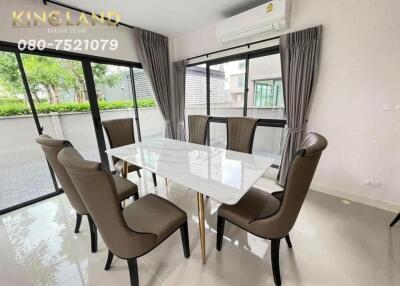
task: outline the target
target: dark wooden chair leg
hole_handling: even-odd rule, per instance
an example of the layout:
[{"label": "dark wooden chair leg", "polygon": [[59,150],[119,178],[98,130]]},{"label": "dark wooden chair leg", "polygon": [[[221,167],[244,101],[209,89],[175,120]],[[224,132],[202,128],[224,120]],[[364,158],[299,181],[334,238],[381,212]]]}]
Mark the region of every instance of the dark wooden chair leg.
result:
[{"label": "dark wooden chair leg", "polygon": [[108,255],[106,263],[104,270],[108,271],[111,267],[111,264],[114,256],[112,252],[109,249],[108,254]]},{"label": "dark wooden chair leg", "polygon": [[97,228],[93,220],[90,215],[87,215],[88,219],[90,231],[91,241],[91,252],[93,253],[97,252]]},{"label": "dark wooden chair leg", "polygon": [[390,227],[393,227],[400,219],[400,212],[392,222],[390,225]]},{"label": "dark wooden chair leg", "polygon": [[133,194],[135,195],[133,197],[135,201],[139,199],[139,193],[135,193],[137,194]]},{"label": "dark wooden chair leg", "polygon": [[74,232],[77,233],[79,233],[79,231],[81,224],[82,219],[82,215],[78,213],[76,213],[76,223]]},{"label": "dark wooden chair leg", "polygon": [[285,239],[287,244],[289,248],[292,248],[292,245],[289,234],[285,237]]},{"label": "dark wooden chair leg", "polygon": [[141,175],[140,170],[137,170],[137,174],[140,179],[141,177]]},{"label": "dark wooden chair leg", "polygon": [[271,257],[272,267],[275,284],[275,285],[280,286],[281,284],[280,270],[279,261],[279,255],[280,239],[273,239],[271,242]]},{"label": "dark wooden chair leg", "polygon": [[127,258],[128,267],[129,271],[130,279],[131,286],[139,286],[139,279],[138,274],[137,259],[135,258],[129,258],[128,260]]},{"label": "dark wooden chair leg", "polygon": [[218,215],[217,224],[217,239],[216,248],[219,252],[222,248],[223,236],[224,234],[225,220],[224,218]]},{"label": "dark wooden chair leg", "polygon": [[180,228],[181,237],[182,241],[183,249],[185,258],[189,258],[190,256],[189,236],[188,229],[188,225],[186,221]]},{"label": "dark wooden chair leg", "polygon": [[154,173],[152,173],[153,183],[156,188],[157,186],[157,181],[156,174]]}]

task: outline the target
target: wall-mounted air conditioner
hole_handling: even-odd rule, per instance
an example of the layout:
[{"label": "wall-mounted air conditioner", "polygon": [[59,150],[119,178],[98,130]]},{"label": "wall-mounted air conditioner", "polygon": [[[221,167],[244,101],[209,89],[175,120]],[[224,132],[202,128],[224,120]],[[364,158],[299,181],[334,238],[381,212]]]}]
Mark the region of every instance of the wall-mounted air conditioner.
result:
[{"label": "wall-mounted air conditioner", "polygon": [[273,34],[289,27],[290,7],[290,0],[273,0],[262,5],[247,11],[221,21],[217,23],[216,28],[217,39],[220,44],[225,44],[231,42],[237,41],[264,35]]}]

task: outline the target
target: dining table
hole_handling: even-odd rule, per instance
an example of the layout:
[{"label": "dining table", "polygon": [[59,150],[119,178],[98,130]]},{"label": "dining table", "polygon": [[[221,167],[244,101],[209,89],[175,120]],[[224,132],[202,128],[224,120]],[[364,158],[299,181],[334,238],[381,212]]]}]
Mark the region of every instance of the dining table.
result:
[{"label": "dining table", "polygon": [[201,248],[202,264],[206,263],[205,242],[205,226],[204,195],[221,203],[232,205],[237,203],[273,163],[274,159],[269,157],[233,151],[217,147],[195,144],[182,141],[163,138],[152,138],[133,144],[107,150],[105,153],[124,161],[123,177],[127,176],[128,163],[133,164],[167,179],[179,184],[196,193],[199,223],[199,231]]}]

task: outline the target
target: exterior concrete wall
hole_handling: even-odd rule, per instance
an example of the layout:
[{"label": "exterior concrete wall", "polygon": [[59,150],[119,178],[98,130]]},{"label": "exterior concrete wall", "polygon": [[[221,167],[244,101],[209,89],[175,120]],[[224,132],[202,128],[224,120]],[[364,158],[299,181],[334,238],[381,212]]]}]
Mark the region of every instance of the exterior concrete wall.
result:
[{"label": "exterior concrete wall", "polygon": [[[39,115],[39,119],[43,129],[43,133],[51,136],[55,138],[68,140],[88,159],[95,160],[99,160],[97,145],[92,118],[90,112],[80,112],[78,113],[55,113]],[[35,140],[37,136],[37,131],[32,116],[29,115],[25,116],[0,117],[0,131],[2,135],[0,138],[0,165],[26,161],[36,159],[42,156],[42,152]],[[153,137],[163,136],[163,120],[158,108],[144,108],[139,110],[142,139]],[[120,110],[108,110],[100,112],[102,120],[106,120],[118,118],[129,117],[134,118],[134,109],[122,109]],[[137,131],[135,125],[135,132],[137,137]]]}]

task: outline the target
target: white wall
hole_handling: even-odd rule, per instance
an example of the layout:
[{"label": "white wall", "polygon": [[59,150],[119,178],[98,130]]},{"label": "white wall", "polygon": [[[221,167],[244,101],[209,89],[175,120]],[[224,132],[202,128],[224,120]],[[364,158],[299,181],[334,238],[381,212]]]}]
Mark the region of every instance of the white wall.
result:
[{"label": "white wall", "polygon": [[[394,210],[400,207],[400,123],[400,111],[384,111],[383,107],[385,103],[400,104],[400,71],[400,18],[397,13],[400,9],[400,0],[389,0],[378,2],[374,0],[338,0],[334,1],[320,0],[292,0],[291,31],[298,30],[321,24],[323,29],[319,75],[315,87],[309,119],[308,130],[319,132],[328,138],[329,145],[322,158],[313,182],[314,189],[385,208]],[[215,34],[215,24],[211,24],[192,33],[175,38],[175,59],[181,59],[225,48],[217,45]],[[365,185],[368,180],[383,182],[380,188],[375,188]]]},{"label": "white wall", "polygon": [[[77,53],[81,53],[129,61],[139,62],[133,38],[133,30],[122,26],[114,27],[86,27],[86,32],[82,34],[77,33],[59,34],[48,33],[47,28],[31,27],[13,27],[12,22],[12,11],[45,11],[66,11],[63,8],[50,3],[44,6],[42,0],[0,0],[0,40],[4,41],[17,43],[21,39],[37,39],[35,40],[43,39],[49,42],[54,41],[54,39],[86,39],[90,40],[95,39],[116,39],[119,43],[118,49],[114,51],[107,49],[104,51],[99,50],[95,51],[81,51]],[[122,23],[125,20],[121,19]]]}]

